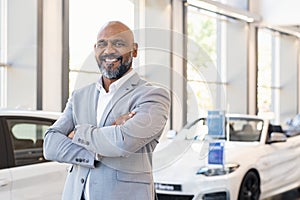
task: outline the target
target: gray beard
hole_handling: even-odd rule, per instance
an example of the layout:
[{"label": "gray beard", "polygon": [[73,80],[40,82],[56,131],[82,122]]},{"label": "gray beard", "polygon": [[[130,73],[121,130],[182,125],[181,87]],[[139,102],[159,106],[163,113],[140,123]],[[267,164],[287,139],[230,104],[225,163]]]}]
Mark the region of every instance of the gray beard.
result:
[{"label": "gray beard", "polygon": [[121,64],[115,69],[114,69],[109,66],[107,70],[102,64],[98,64],[99,66],[99,68],[103,76],[109,79],[118,79],[124,75],[130,68],[132,63],[132,57],[128,62],[124,63],[123,64],[121,59]]}]

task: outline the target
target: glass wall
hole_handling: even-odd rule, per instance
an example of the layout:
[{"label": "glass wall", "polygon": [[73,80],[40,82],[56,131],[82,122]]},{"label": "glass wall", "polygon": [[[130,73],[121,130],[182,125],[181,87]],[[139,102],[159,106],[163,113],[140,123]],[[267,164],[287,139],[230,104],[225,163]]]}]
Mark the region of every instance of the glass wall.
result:
[{"label": "glass wall", "polygon": [[[189,38],[187,43],[188,47],[187,66],[187,98],[188,102],[187,105],[188,113],[187,118],[192,120],[192,116],[198,113],[191,113],[194,111],[200,112],[204,112],[208,109],[214,109],[213,101],[210,90],[209,85],[217,86],[217,82],[220,77],[218,77],[217,66],[217,20],[213,17],[211,13],[200,10],[193,7],[188,7],[188,22],[187,33]],[[208,77],[204,77],[202,73],[203,69],[209,69],[207,68],[213,69],[212,80],[206,81]],[[193,99],[196,99],[197,103],[197,107],[202,109],[199,111],[191,107]]]},{"label": "glass wall", "polygon": [[[187,57],[188,62],[187,67],[187,80],[188,116],[187,114],[188,121],[200,114],[212,109],[225,110],[228,112],[243,113],[247,113],[247,100],[248,96],[247,79],[248,66],[247,62],[248,46],[247,42],[248,34],[248,26],[246,22],[236,20],[194,7],[188,5],[187,12],[187,32],[188,36],[187,49],[188,56]],[[197,101],[197,108],[194,107],[192,101]]]},{"label": "glass wall", "polygon": [[36,91],[37,85],[37,5],[37,1],[33,0],[29,0],[25,1],[21,0],[0,0],[0,62],[2,65],[0,68],[0,107],[26,109],[37,109],[37,95]]},{"label": "glass wall", "polygon": [[298,98],[298,54],[299,45],[298,38],[291,35],[280,33],[280,32],[268,29],[259,29],[258,34],[258,63],[257,86],[257,108],[259,114],[267,115],[276,123],[284,123],[287,119],[295,116],[298,112],[298,108],[297,104]]},{"label": "glass wall", "polygon": [[275,44],[275,39],[272,35],[272,32],[271,32],[267,30],[259,30],[258,33],[258,64],[257,87],[257,104],[258,112],[261,113],[271,112],[272,103],[274,106],[274,102],[272,102],[272,99],[275,100],[272,96],[272,90],[276,91],[277,90],[278,92],[279,87],[272,87],[272,75],[274,72],[272,73],[272,54],[273,54],[272,50],[273,40]]}]

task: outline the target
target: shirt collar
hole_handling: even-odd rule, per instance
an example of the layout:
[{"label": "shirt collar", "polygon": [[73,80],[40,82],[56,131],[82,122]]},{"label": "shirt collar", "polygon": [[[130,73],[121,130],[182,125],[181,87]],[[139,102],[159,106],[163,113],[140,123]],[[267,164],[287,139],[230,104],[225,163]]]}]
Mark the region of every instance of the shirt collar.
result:
[{"label": "shirt collar", "polygon": [[[128,72],[116,81],[111,84],[109,88],[109,92],[114,92],[118,90],[121,86],[124,83],[129,79],[135,74],[135,71],[132,69],[131,68],[129,72]],[[96,88],[100,91],[104,89],[103,85],[102,76],[103,75],[101,75],[96,83]]]}]

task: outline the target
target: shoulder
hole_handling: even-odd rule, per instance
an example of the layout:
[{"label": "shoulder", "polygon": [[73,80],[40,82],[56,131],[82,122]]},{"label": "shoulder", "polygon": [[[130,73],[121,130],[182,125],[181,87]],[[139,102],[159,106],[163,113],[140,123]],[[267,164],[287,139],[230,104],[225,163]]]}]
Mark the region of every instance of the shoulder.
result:
[{"label": "shoulder", "polygon": [[146,91],[151,92],[160,93],[164,94],[169,95],[169,91],[166,89],[167,88],[160,85],[158,85],[151,83],[147,82],[141,86],[140,89]]},{"label": "shoulder", "polygon": [[152,83],[141,79],[141,81],[139,85],[136,89],[135,93],[141,97],[146,97],[158,98],[158,97],[166,99],[168,101],[170,101],[170,93],[168,89],[164,86],[160,84],[156,83]]},{"label": "shoulder", "polygon": [[88,94],[95,91],[96,89],[96,83],[91,83],[93,84],[90,84],[81,88],[74,90],[72,94],[73,94],[73,96],[79,95]]},{"label": "shoulder", "polygon": [[138,89],[141,90],[147,91],[152,92],[150,91],[157,92],[167,94],[169,95],[169,91],[166,86],[163,85],[159,83],[154,82],[150,82],[145,80],[141,78],[140,78]]}]

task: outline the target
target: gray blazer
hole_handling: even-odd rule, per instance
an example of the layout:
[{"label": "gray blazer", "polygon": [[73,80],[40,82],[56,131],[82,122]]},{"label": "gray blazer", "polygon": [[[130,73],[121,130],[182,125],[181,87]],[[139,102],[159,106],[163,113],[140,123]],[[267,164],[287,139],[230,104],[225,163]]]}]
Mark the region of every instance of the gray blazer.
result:
[{"label": "gray blazer", "polygon": [[[91,200],[154,200],[154,189],[152,171],[152,153],[157,144],[166,123],[169,114],[170,100],[169,94],[166,90],[152,85],[143,80],[136,73],[120,87],[106,108],[98,126],[96,123],[96,111],[99,92],[96,88],[96,84],[92,84],[73,92],[61,117],[45,132],[44,147],[44,155],[46,159],[73,164],[69,170],[64,190],[62,199],[67,200],[80,200],[88,174],[90,172],[90,179],[89,188]],[[135,116],[122,125],[112,126],[112,122],[118,117],[130,111],[136,111]],[[75,135],[72,140],[67,137],[68,133],[75,129]],[[95,161],[96,155],[100,157],[99,161]]]}]

